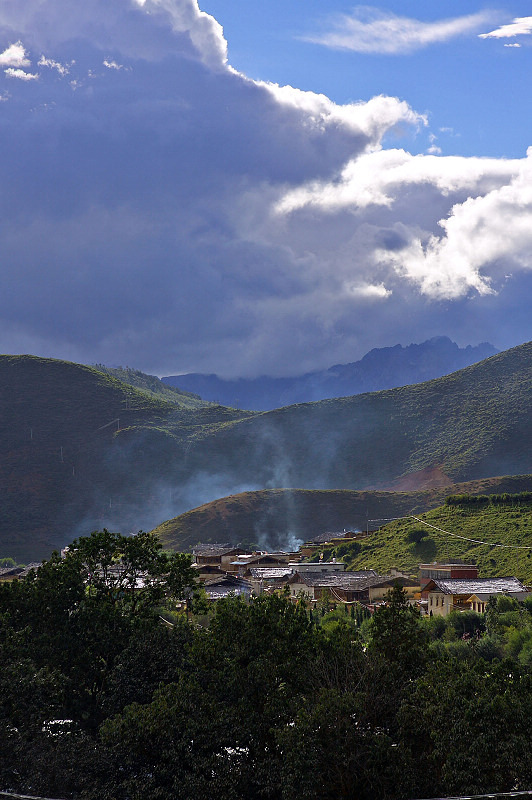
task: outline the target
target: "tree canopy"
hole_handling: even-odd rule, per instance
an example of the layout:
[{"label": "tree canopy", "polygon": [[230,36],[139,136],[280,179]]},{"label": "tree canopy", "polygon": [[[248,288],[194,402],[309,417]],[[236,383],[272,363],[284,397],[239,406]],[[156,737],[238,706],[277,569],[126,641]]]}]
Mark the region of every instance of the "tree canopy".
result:
[{"label": "tree canopy", "polygon": [[[282,594],[263,595],[246,602],[233,596],[212,605],[206,615],[194,616],[193,575],[189,557],[165,554],[149,533],[128,538],[102,530],[72,543],[65,558],[55,555],[27,578],[0,586],[0,790],[83,800],[187,800],[206,797],[216,800],[392,800],[531,788],[532,760],[528,747],[532,697],[532,618],[529,607],[503,598],[490,604],[486,617],[421,619],[398,587],[370,619],[357,608],[351,615],[342,607],[318,613]],[[178,611],[176,601],[189,597],[189,612]]]}]

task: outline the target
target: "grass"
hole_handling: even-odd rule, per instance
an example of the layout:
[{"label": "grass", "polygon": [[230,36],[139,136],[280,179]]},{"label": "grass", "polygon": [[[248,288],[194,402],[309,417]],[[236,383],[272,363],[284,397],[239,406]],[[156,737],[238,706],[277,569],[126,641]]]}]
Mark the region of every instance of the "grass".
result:
[{"label": "grass", "polygon": [[[129,379],[143,383],[141,390],[109,373],[68,362],[25,356],[0,356],[0,479],[3,492],[0,513],[0,553],[26,562],[50,553],[52,548],[103,525],[123,532],[154,524],[163,517],[158,505],[161,485],[171,494],[196,483],[272,490],[286,487],[334,492],[358,490],[357,499],[322,497],[309,505],[294,491],[268,503],[249,501],[249,513],[241,513],[239,531],[247,527],[246,541],[253,537],[280,541],[279,533],[289,531],[302,538],[319,527],[362,526],[369,507],[373,516],[387,516],[386,509],[399,507],[403,513],[421,505],[403,493],[392,502],[383,497],[367,499],[373,489],[383,494],[407,476],[413,489],[422,483],[421,473],[439,476],[440,483],[452,483],[501,475],[532,474],[532,342],[438,380],[388,391],[293,406],[259,414],[212,405],[186,406],[184,396],[174,394],[172,403],[150,388],[151,377],[129,370]],[[173,547],[230,529],[229,518],[218,527],[206,513],[204,526],[190,525],[186,536],[163,532]],[[173,501],[163,506],[171,517]]]},{"label": "grass", "polygon": [[[390,523],[355,546],[346,545],[342,557],[350,570],[370,568],[385,572],[394,566],[409,573],[416,572],[419,564],[424,562],[457,560],[478,565],[480,577],[515,575],[525,583],[532,584],[532,503],[525,503],[512,507],[490,505],[484,508],[464,508],[444,506],[416,515],[422,521],[409,517]],[[425,528],[426,536],[418,543],[412,542],[409,535],[413,529]],[[332,548],[324,553],[325,558],[339,554]]]},{"label": "grass", "polygon": [[[347,530],[366,530],[368,519],[388,518],[413,514],[418,515],[443,504],[450,493],[482,494],[507,492],[516,493],[532,487],[532,476],[517,476],[470,482],[449,487],[413,492],[386,492],[326,491],[291,489],[275,489],[244,492],[210,502],[167,521],[154,529],[167,549],[188,550],[199,542],[229,542],[233,544],[245,541],[273,549],[282,548],[294,537],[305,541],[319,534]],[[423,540],[418,547],[417,555],[432,561],[432,540]],[[336,550],[328,555],[344,555]]]}]

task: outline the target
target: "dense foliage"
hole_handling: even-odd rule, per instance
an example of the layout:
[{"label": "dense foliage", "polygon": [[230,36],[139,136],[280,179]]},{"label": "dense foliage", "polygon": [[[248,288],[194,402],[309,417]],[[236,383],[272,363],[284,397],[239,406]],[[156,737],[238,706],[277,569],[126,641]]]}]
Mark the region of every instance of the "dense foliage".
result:
[{"label": "dense foliage", "polygon": [[532,697],[532,617],[530,607],[505,598],[491,604],[485,618],[473,613],[421,620],[398,588],[371,619],[348,607],[307,609],[282,595],[262,596],[247,604],[234,597],[220,602],[202,617],[175,611],[175,599],[187,593],[191,567],[186,556],[166,557],[148,533],[130,540],[105,531],[74,543],[65,560],[55,556],[27,579],[0,586],[0,789],[80,800],[189,800],[196,797],[217,800],[383,800],[531,788],[532,758],[528,744]]}]

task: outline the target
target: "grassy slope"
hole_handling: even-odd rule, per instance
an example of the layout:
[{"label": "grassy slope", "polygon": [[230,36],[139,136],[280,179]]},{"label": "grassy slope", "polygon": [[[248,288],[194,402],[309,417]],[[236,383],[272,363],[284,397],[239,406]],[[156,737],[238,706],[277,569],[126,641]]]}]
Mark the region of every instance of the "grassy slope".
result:
[{"label": "grassy slope", "polygon": [[440,505],[450,493],[480,494],[524,491],[532,488],[532,475],[490,479],[423,491],[411,492],[374,492],[287,490],[280,489],[245,492],[208,503],[164,523],[155,529],[167,549],[187,550],[199,542],[263,542],[271,547],[282,546],[291,535],[304,540],[327,531],[365,530],[367,519],[386,518],[412,513],[417,514]]},{"label": "grassy slope", "polygon": [[[150,515],[163,482],[173,491],[200,479],[209,487],[221,476],[226,486],[286,487],[295,486],[310,489],[362,489],[391,487],[399,477],[435,467],[443,481],[448,474],[453,481],[507,474],[532,473],[532,346],[531,342],[436,381],[383,392],[285,408],[262,415],[219,407],[183,408],[143,393],[98,370],[70,363],[27,356],[0,356],[0,489],[3,495],[0,522],[0,552],[24,560],[20,550],[28,540],[40,547],[31,557],[47,554],[52,543],[69,541],[83,522],[84,532],[105,524],[127,532],[165,518],[157,509]],[[88,505],[92,506],[90,519],[83,518]],[[255,525],[260,534],[261,516]]]},{"label": "grassy slope", "polygon": [[198,431],[192,454],[197,465],[208,458],[215,470],[230,470],[244,481],[251,473],[262,485],[360,489],[389,487],[398,477],[436,466],[454,482],[505,474],[532,473],[532,342],[489,358],[480,363],[443,378],[403,388],[335,400],[293,406],[235,421],[222,428]]},{"label": "grassy slope", "polygon": [[[379,571],[387,571],[392,565],[408,572],[416,572],[419,563],[436,561],[459,560],[476,563],[481,577],[514,575],[527,584],[532,584],[532,504],[512,507],[492,506],[482,509],[468,509],[440,507],[418,516],[428,523],[447,532],[438,531],[411,518],[389,523],[382,529],[371,535],[357,547],[344,545],[335,554],[347,561],[350,569],[374,568]],[[410,543],[407,538],[412,529],[424,528],[428,535],[418,544]],[[495,546],[499,544],[512,545],[531,549],[516,549]],[[489,544],[478,544],[464,539],[476,539]],[[325,557],[333,555],[333,550],[325,552]]]},{"label": "grassy slope", "polygon": [[[56,528],[59,515],[74,497],[82,499],[92,487],[97,471],[98,462],[115,438],[117,428],[165,418],[173,407],[140,393],[111,377],[91,368],[65,362],[28,356],[0,356],[0,439],[2,446],[0,465],[0,488],[2,499],[0,518],[0,535],[1,551],[19,558],[27,558],[28,542],[33,556],[47,555],[58,540],[65,541]],[[63,524],[69,524],[68,513]]]},{"label": "grassy slope", "polygon": [[214,405],[214,404],[204,401],[197,395],[166,384],[156,377],[128,367],[113,368],[98,364],[95,369],[110,375],[125,384],[131,386],[153,398],[165,401],[182,408],[194,409]]}]

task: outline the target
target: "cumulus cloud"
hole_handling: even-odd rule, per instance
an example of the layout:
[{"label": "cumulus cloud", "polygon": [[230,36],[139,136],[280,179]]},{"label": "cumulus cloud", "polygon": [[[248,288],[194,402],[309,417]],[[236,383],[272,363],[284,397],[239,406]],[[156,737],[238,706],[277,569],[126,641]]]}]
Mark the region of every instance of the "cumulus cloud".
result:
[{"label": "cumulus cloud", "polygon": [[517,160],[488,159],[455,157],[440,158],[434,155],[411,155],[403,150],[391,149],[383,149],[361,155],[347,163],[335,181],[315,181],[288,191],[276,204],[277,213],[291,212],[306,206],[314,206],[331,211],[341,208],[363,208],[372,205],[390,207],[401,202],[405,188],[420,187],[432,187],[444,196],[450,196],[457,192],[468,195],[481,193],[505,183],[517,173],[521,162]]},{"label": "cumulus cloud", "polygon": [[487,33],[479,34],[479,38],[511,38],[522,35],[528,35],[532,33],[532,16],[516,18],[511,22]]},{"label": "cumulus cloud", "polygon": [[18,79],[24,81],[32,81],[38,79],[39,75],[35,73],[29,73],[21,69],[9,68],[4,70],[4,72],[8,77]]},{"label": "cumulus cloud", "polygon": [[[417,155],[386,145],[391,132],[424,128],[428,120],[399,98],[378,96],[366,102],[339,105],[324,95],[249,79],[229,66],[221,26],[192,0],[86,0],[73,16],[68,0],[30,0],[0,4],[0,46],[14,58],[40,64],[40,80],[0,73],[9,85],[9,95],[0,84],[3,123],[0,127],[0,253],[0,341],[2,352],[30,352],[80,361],[129,364],[161,375],[201,370],[226,375],[293,374],[356,359],[372,347],[448,333],[464,344],[490,339],[495,325],[501,347],[505,328],[528,330],[528,312],[508,314],[508,309],[528,295],[532,276],[529,158],[510,160]],[[20,66],[4,63],[4,69],[31,75]],[[59,66],[69,70],[69,81],[58,80]]]},{"label": "cumulus cloud", "polygon": [[31,62],[27,57],[25,49],[21,41],[19,41],[14,44],[9,45],[0,55],[0,66],[11,67],[25,67],[29,66]]},{"label": "cumulus cloud", "polygon": [[532,147],[510,181],[480,196],[470,198],[452,207],[449,217],[438,222],[444,233],[440,236],[431,236],[425,246],[418,238],[409,243],[409,254],[396,265],[410,278],[419,284],[423,292],[447,298],[454,298],[463,294],[470,287],[482,294],[492,292],[490,276],[480,274],[482,269],[491,268],[494,276],[501,272],[501,263],[504,262],[504,272],[511,263],[526,269],[532,269]]},{"label": "cumulus cloud", "polygon": [[4,2],[0,7],[0,27],[17,32],[24,40],[30,42],[33,47],[48,51],[61,44],[76,41],[90,41],[108,52],[115,50],[129,57],[158,61],[172,54],[197,59],[212,68],[219,69],[225,65],[227,58],[227,47],[222,28],[213,17],[199,9],[197,0],[88,0],[77,6],[75,15],[68,0],[24,0],[24,4]]},{"label": "cumulus cloud", "polygon": [[359,6],[354,9],[351,14],[334,15],[329,22],[330,29],[320,34],[306,36],[305,40],[335,49],[348,50],[363,53],[373,53],[393,55],[404,54],[474,32],[487,22],[491,15],[485,12],[428,22],[400,16],[371,7]]}]

